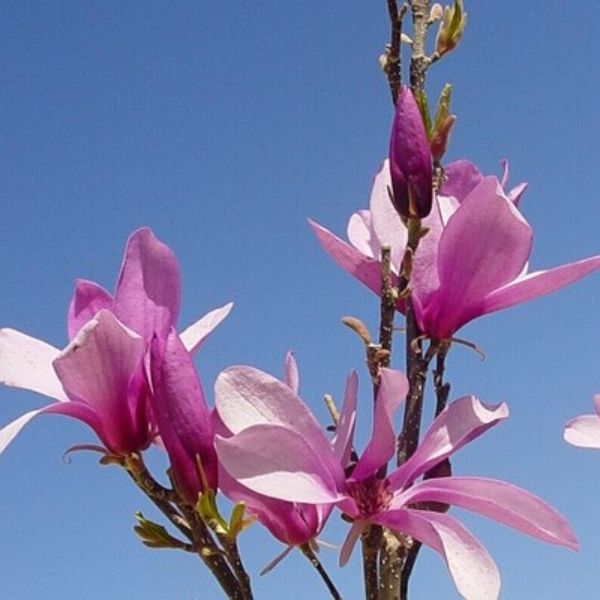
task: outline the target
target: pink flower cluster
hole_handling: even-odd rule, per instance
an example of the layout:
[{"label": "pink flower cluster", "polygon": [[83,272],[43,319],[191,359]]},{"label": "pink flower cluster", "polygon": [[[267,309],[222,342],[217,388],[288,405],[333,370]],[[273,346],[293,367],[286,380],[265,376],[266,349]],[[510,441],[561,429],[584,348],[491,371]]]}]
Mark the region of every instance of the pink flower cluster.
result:
[{"label": "pink flower cluster", "polygon": [[[508,417],[507,405],[488,406],[472,395],[451,402],[434,420],[411,457],[393,471],[387,467],[395,456],[398,433],[393,419],[408,393],[408,382],[401,372],[383,368],[374,410],[372,436],[361,454],[353,442],[357,419],[358,377],[353,371],[347,379],[342,410],[333,435],[329,435],[299,396],[299,373],[293,354],[286,356],[284,382],[249,366],[230,367],[219,374],[215,386],[215,409],[210,409],[191,358],[209,334],[230,313],[231,303],[212,311],[179,334],[176,330],[181,296],[179,267],[172,251],[148,229],[140,229],[129,238],[114,296],[93,282],[78,280],[67,315],[68,345],[62,350],[12,329],[0,329],[0,382],[50,396],[52,404],[26,413],[0,430],[0,453],[36,414],[61,414],[82,421],[94,431],[102,446],[89,446],[117,459],[141,453],[154,443],[167,453],[178,493],[191,508],[201,494],[219,489],[234,502],[243,502],[260,523],[289,548],[314,542],[335,509],[351,523],[340,553],[340,563],[345,565],[361,532],[375,524],[423,543],[442,556],[461,596],[471,600],[493,600],[499,596],[500,580],[496,565],[480,542],[455,518],[438,507],[456,506],[480,514],[542,541],[574,549],[578,542],[565,519],[541,499],[507,482],[477,477],[431,475],[437,465]],[[465,324],[480,316],[550,293],[600,268],[600,255],[546,271],[528,272],[533,232],[517,208],[525,185],[506,191],[508,165],[501,180],[483,176],[473,164],[464,160],[449,165],[439,194],[432,189],[432,159],[421,117],[411,92],[402,90],[394,123],[390,155],[375,178],[369,209],[353,214],[348,225],[349,244],[313,222],[319,242],[338,264],[379,295],[381,246],[390,245],[394,275],[398,279],[407,241],[407,221],[420,218],[427,231],[414,256],[410,283],[416,318],[421,331],[434,340],[449,340]],[[597,415],[578,417],[567,426],[565,438],[576,445],[600,448],[600,398],[596,398]],[[405,300],[399,299],[396,307],[403,313]]]}]

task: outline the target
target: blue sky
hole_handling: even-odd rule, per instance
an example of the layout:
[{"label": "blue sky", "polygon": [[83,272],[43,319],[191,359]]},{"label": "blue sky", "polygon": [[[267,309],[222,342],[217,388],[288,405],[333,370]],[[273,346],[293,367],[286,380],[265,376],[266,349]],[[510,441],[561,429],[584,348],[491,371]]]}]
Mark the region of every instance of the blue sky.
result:
[{"label": "blue sky", "polygon": [[[228,300],[236,301],[235,310],[198,356],[197,364],[209,397],[216,374],[230,364],[252,364],[279,376],[285,351],[293,348],[301,368],[301,394],[324,421],[323,392],[340,396],[346,371],[357,367],[362,377],[362,431],[369,430],[369,396],[361,346],[339,321],[350,313],[376,328],[378,300],[339,269],[320,251],[306,223],[310,216],[342,235],[351,212],[367,204],[371,179],[386,151],[392,113],[387,87],[376,60],[388,38],[385,2],[253,2],[204,0],[200,2],[6,2],[1,4],[0,168],[3,216],[0,222],[0,322],[62,347],[66,344],[65,317],[74,279],[82,276],[113,288],[126,238],[137,227],[148,224],[179,256],[184,282],[183,325]],[[433,69],[427,86],[433,96],[447,80],[454,85],[454,111],[459,117],[448,158],[470,157],[486,172],[499,172],[499,159],[510,158],[513,182],[530,182],[522,207],[536,234],[532,266],[539,269],[599,253],[598,218],[600,202],[597,33],[600,28],[600,5],[586,2],[471,2],[468,31],[460,49]],[[591,396],[599,390],[600,279],[598,275],[553,296],[474,322],[460,333],[486,350],[485,363],[464,348],[454,348],[448,362],[453,397],[472,392],[489,402],[508,401],[512,418],[455,457],[455,472],[508,479],[546,498],[569,518],[582,543],[579,555],[535,542],[479,518],[463,517],[496,559],[503,577],[503,599],[524,600],[553,597],[592,600],[600,594],[599,454],[573,449],[562,441],[562,426],[571,417],[591,410]],[[194,557],[144,549],[132,532],[134,510],[155,514],[118,469],[97,466],[95,456],[78,455],[66,466],[60,456],[71,445],[94,439],[79,423],[49,416],[32,423],[0,459],[0,598],[155,600],[219,598],[219,591]],[[319,581],[299,556],[292,556],[267,578],[255,578],[256,598],[325,598]],[[424,551],[414,572],[412,600],[458,597],[442,563],[434,553]],[[241,543],[254,574],[281,549],[256,526]],[[345,598],[361,598],[358,557],[340,573],[333,550],[322,554]],[[0,389],[0,424],[44,402],[31,393]],[[339,544],[345,531],[335,516],[323,538]]]}]

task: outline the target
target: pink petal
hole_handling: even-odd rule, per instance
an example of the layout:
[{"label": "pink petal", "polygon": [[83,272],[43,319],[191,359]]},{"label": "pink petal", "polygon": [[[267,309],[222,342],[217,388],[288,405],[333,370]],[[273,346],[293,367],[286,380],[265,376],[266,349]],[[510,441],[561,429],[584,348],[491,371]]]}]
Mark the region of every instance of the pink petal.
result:
[{"label": "pink petal", "polygon": [[344,498],[338,491],[337,481],[343,480],[343,470],[338,464],[338,473],[332,473],[325,465],[324,457],[315,451],[302,434],[278,425],[257,425],[245,430],[230,438],[216,437],[216,448],[220,463],[230,476],[249,489],[269,497],[294,502],[303,502],[313,504],[334,503]]},{"label": "pink petal", "polygon": [[333,452],[336,457],[344,468],[349,464],[354,437],[356,421],[357,394],[358,388],[358,377],[355,371],[352,371],[348,377],[344,394],[344,402],[339,422],[336,428],[336,434],[333,443]]},{"label": "pink petal", "polygon": [[375,405],[373,428],[371,439],[352,474],[352,480],[361,480],[369,477],[390,460],[395,453],[396,445],[396,437],[393,420],[394,414],[405,398],[408,391],[408,382],[403,373],[389,369],[381,369],[381,381]]},{"label": "pink petal", "polygon": [[491,479],[453,476],[445,478],[436,478],[423,481],[410,488],[403,496],[403,502],[412,504],[420,502],[434,501],[460,507],[485,516],[528,535],[546,542],[574,549],[578,548],[577,540],[568,523],[558,512],[538,497],[523,489],[505,482]]},{"label": "pink petal", "polygon": [[113,304],[113,299],[111,295],[99,285],[93,282],[81,279],[76,281],[74,294],[70,303],[68,313],[68,334],[69,340],[73,339],[79,331],[83,325],[95,317],[96,313],[105,308],[110,309]]},{"label": "pink petal", "polygon": [[282,543],[294,546],[305,543],[315,538],[321,530],[327,517],[331,511],[332,505],[327,505],[325,518],[322,518],[320,505],[302,504],[273,499],[255,492],[243,486],[233,479],[222,467],[219,473],[219,488],[232,502],[244,502],[249,513],[257,516],[259,521]]},{"label": "pink petal", "polygon": [[485,314],[504,309],[553,292],[566,286],[584,277],[600,268],[600,256],[596,256],[548,270],[530,273],[489,294],[482,303],[481,314]]},{"label": "pink petal", "polygon": [[0,383],[10,386],[30,390],[50,397],[62,402],[67,400],[62,385],[52,367],[52,361],[60,354],[59,350],[42,341],[12,329],[0,329]]},{"label": "pink petal", "polygon": [[381,288],[381,267],[379,261],[373,258],[369,258],[313,221],[309,221],[321,245],[324,249],[340,267],[350,273],[374,292],[379,295]]},{"label": "pink petal", "polygon": [[195,503],[198,493],[204,489],[197,464],[199,458],[209,487],[215,490],[217,481],[217,465],[213,442],[214,437],[210,413],[206,404],[202,388],[190,356],[173,328],[165,343],[155,336],[152,345],[152,374],[153,390],[152,401],[153,413],[164,447],[169,455],[176,479],[190,502]]},{"label": "pink petal", "polygon": [[339,566],[342,567],[346,565],[350,558],[354,548],[366,524],[361,521],[354,521],[341,548],[339,560]]},{"label": "pink petal", "polygon": [[0,454],[4,451],[30,420],[40,414],[59,414],[76,419],[86,424],[92,428],[102,440],[104,433],[102,425],[93,409],[83,404],[69,401],[64,401],[25,413],[7,425],[0,429]]},{"label": "pink petal", "polygon": [[308,408],[289,386],[266,373],[252,367],[241,366],[229,368],[220,373],[215,384],[215,402],[218,414],[225,425],[234,435],[249,427],[264,424],[279,425],[294,432],[298,432],[330,468],[335,471],[339,466],[332,453],[329,444],[320,425]]},{"label": "pink petal", "polygon": [[69,397],[92,407],[99,415],[104,425],[106,437],[103,441],[111,451],[120,452],[138,450],[138,441],[133,428],[132,418],[129,407],[129,389],[134,377],[141,367],[141,363],[144,352],[144,341],[138,335],[127,329],[108,310],[101,310],[96,317],[86,324],[76,337],[54,362],[54,367]]},{"label": "pink petal", "polygon": [[441,188],[440,193],[445,196],[453,196],[460,204],[483,179],[483,175],[473,163],[467,160],[458,160],[445,167],[444,171],[445,181]]},{"label": "pink petal", "polygon": [[347,228],[347,236],[352,246],[365,256],[369,258],[379,259],[381,254],[381,246],[373,229],[371,213],[367,210],[362,210],[351,215]]},{"label": "pink petal", "polygon": [[208,313],[187,328],[180,334],[181,340],[185,348],[190,354],[194,354],[202,345],[206,339],[212,332],[228,315],[233,307],[233,303],[229,303]]},{"label": "pink petal", "polygon": [[285,382],[294,394],[298,394],[299,384],[299,375],[298,366],[294,356],[293,352],[289,351],[286,355],[284,363],[285,378]]},{"label": "pink petal", "polygon": [[[392,261],[397,273],[403,256],[408,237],[407,228],[402,222],[398,213],[394,207],[390,198],[392,186],[389,168],[389,160],[386,159],[374,179],[370,200],[370,209],[373,228],[380,247],[385,244],[391,247],[392,255]],[[380,251],[373,257],[380,260]]]},{"label": "pink petal", "polygon": [[500,592],[500,577],[497,567],[488,552],[470,532],[458,521],[447,515],[430,511],[410,510],[396,510],[379,514],[373,521],[394,531],[411,536],[439,553],[446,563],[459,593],[467,600],[497,600]]},{"label": "pink petal", "polygon": [[149,341],[155,331],[160,335],[166,336],[171,326],[175,325],[179,314],[180,298],[180,277],[178,264],[172,250],[157,239],[149,228],[143,228],[132,234],[128,241],[116,291],[114,311],[117,317],[128,327]]},{"label": "pink petal", "polygon": [[568,422],[565,428],[564,435],[564,439],[572,445],[585,448],[600,449],[600,395],[595,395],[594,400],[596,414],[585,415],[577,417]]},{"label": "pink petal", "polygon": [[469,195],[450,219],[440,239],[438,251],[438,269],[440,285],[433,301],[429,302],[424,315],[422,326],[427,334],[439,339],[449,338],[461,325],[482,314],[484,299],[492,292],[513,280],[521,273],[530,253],[532,237],[531,229],[512,204],[503,194],[496,179],[490,177],[483,180]]},{"label": "pink petal", "polygon": [[508,408],[505,403],[495,406],[487,406],[473,396],[465,396],[448,405],[433,422],[423,438],[416,451],[407,462],[400,466],[389,478],[392,489],[397,490],[403,489],[421,475],[468,443],[481,435],[486,431],[508,416]]}]

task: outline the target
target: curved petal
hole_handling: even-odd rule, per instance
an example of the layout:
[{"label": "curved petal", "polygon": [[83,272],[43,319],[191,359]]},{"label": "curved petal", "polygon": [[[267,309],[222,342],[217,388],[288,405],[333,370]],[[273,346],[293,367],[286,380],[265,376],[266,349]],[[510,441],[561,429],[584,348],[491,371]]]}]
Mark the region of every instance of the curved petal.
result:
[{"label": "curved petal", "polygon": [[445,167],[444,172],[445,180],[441,188],[440,193],[445,196],[453,196],[460,204],[483,179],[482,173],[472,162],[463,159],[451,163]]},{"label": "curved petal", "polygon": [[337,424],[335,437],[332,443],[333,449],[333,453],[344,468],[349,464],[354,436],[356,421],[357,395],[358,387],[358,374],[353,370],[348,377],[344,394],[344,401],[342,410],[338,424]]},{"label": "curved petal", "polygon": [[353,247],[368,258],[379,259],[381,252],[381,247],[372,226],[372,214],[367,210],[361,210],[352,214],[348,223],[347,230],[348,239]]},{"label": "curved petal", "polygon": [[231,302],[223,306],[208,313],[184,330],[180,335],[181,340],[185,348],[190,354],[194,354],[202,345],[206,339],[212,332],[228,315],[233,307],[233,303]]},{"label": "curved petal", "polygon": [[354,521],[344,541],[340,552],[339,561],[339,566],[342,567],[346,565],[350,558],[354,548],[365,526],[365,523],[360,521]]},{"label": "curved petal", "polygon": [[45,407],[28,412],[22,415],[7,425],[0,429],[0,454],[4,451],[26,425],[35,417],[40,414],[59,414],[73,418],[85,423],[93,429],[101,440],[103,439],[104,431],[95,411],[89,407],[80,403],[66,401],[49,405]]},{"label": "curved petal", "polygon": [[94,282],[80,279],[75,282],[75,288],[73,296],[69,306],[67,319],[68,333],[69,340],[72,340],[83,326],[94,317],[102,309],[110,309],[113,304],[113,298],[106,290]]},{"label": "curved petal", "polygon": [[564,440],[575,446],[579,447],[595,449],[600,449],[600,417],[596,414],[590,414],[577,417],[568,422],[564,431]]},{"label": "curved petal", "polygon": [[439,553],[445,561],[459,593],[467,600],[497,600],[500,592],[500,575],[493,560],[487,551],[472,534],[458,521],[447,515],[430,511],[410,510],[396,510],[382,513],[372,520],[396,532],[411,536]]},{"label": "curved petal", "polygon": [[165,343],[155,336],[152,343],[152,379],[154,390],[152,397],[153,414],[164,446],[170,457],[175,476],[190,502],[195,503],[198,493],[204,489],[197,463],[199,458],[208,487],[216,489],[217,477],[217,463],[213,443],[214,436],[210,413],[206,404],[203,391],[190,356],[173,328]]},{"label": "curved petal", "polygon": [[485,179],[470,193],[450,219],[440,239],[438,254],[439,289],[425,311],[422,324],[427,334],[439,339],[449,338],[461,325],[482,314],[484,300],[490,293],[512,281],[521,273],[530,253],[532,240],[531,229],[511,202],[504,195],[496,179],[491,177]]},{"label": "curved petal", "polygon": [[340,267],[352,275],[374,292],[379,295],[381,288],[381,267],[379,261],[366,256],[315,222],[309,221],[322,247],[333,259]]},{"label": "curved petal", "polygon": [[567,286],[595,271],[600,269],[600,256],[596,256],[551,269],[530,273],[489,294],[482,303],[481,314],[485,314],[511,307],[550,293]]},{"label": "curved petal", "polygon": [[389,369],[381,369],[381,381],[375,405],[373,428],[371,439],[352,474],[352,480],[360,480],[368,478],[391,459],[395,452],[396,444],[396,437],[393,420],[394,414],[405,398],[408,391],[408,381],[403,373]]},{"label": "curved petal", "polygon": [[268,374],[252,367],[241,366],[229,368],[220,373],[215,384],[215,402],[218,414],[225,425],[234,435],[252,426],[264,424],[278,425],[299,433],[329,467],[334,470],[340,465],[334,466],[335,460],[327,440],[320,425],[306,405],[302,401],[287,385]]},{"label": "curved petal", "polygon": [[133,233],[128,240],[115,295],[114,313],[128,327],[142,336],[145,340],[150,341],[154,331],[163,336],[167,335],[170,328],[176,324],[179,312],[180,300],[180,274],[176,258],[170,248],[156,238],[150,229],[142,228]]},{"label": "curved petal", "polygon": [[33,391],[63,402],[67,400],[61,383],[53,369],[52,362],[60,354],[60,350],[42,341],[12,329],[0,329],[0,383],[10,386]]},{"label": "curved petal", "polygon": [[294,394],[298,394],[299,386],[299,373],[297,363],[294,356],[293,352],[289,351],[286,355],[284,363],[284,370],[285,374],[284,376],[285,382]]},{"label": "curved petal", "polygon": [[311,504],[324,504],[337,502],[344,498],[338,491],[336,480],[343,479],[343,471],[338,464],[338,473],[332,473],[324,464],[323,456],[315,452],[313,448],[300,433],[278,425],[258,425],[247,429],[230,438],[224,438],[217,435],[215,439],[217,452],[220,463],[230,476],[249,489],[269,497],[294,502],[303,502]]},{"label": "curved petal", "polygon": [[544,501],[525,490],[506,482],[483,478],[453,476],[445,478],[435,478],[420,482],[412,487],[404,494],[403,502],[412,504],[429,501],[440,502],[463,508],[485,516],[528,535],[546,542],[566,547],[574,550],[578,548],[577,540],[566,519]]},{"label": "curved petal", "polygon": [[386,159],[374,179],[370,200],[370,210],[373,229],[379,244],[379,252],[373,255],[375,259],[380,259],[380,249],[382,245],[389,245],[391,249],[391,261],[397,274],[404,253],[408,237],[407,229],[393,205],[390,196],[392,183],[390,173],[389,160]]},{"label": "curved petal", "polygon": [[139,450],[139,441],[134,430],[128,399],[130,385],[134,377],[139,370],[144,352],[144,341],[136,334],[122,326],[112,313],[106,310],[101,310],[94,319],[84,326],[77,336],[53,363],[57,374],[70,398],[87,404],[97,412],[103,422],[106,438],[102,440],[111,451],[124,452]]},{"label": "curved petal", "polygon": [[505,403],[495,406],[488,406],[481,402],[474,396],[463,397],[448,405],[433,422],[423,438],[416,451],[407,462],[400,466],[389,478],[391,489],[400,490],[412,483],[415,479],[471,441],[478,437],[502,420],[508,417],[508,408]]},{"label": "curved petal", "polygon": [[228,474],[222,467],[219,472],[219,489],[231,500],[235,502],[244,502],[249,513],[256,515],[261,524],[267,528],[273,536],[283,543],[293,546],[305,543],[313,539],[318,535],[331,511],[331,505],[326,506],[326,514],[323,519],[322,511],[319,505],[303,504],[274,499],[257,493],[241,485]]}]

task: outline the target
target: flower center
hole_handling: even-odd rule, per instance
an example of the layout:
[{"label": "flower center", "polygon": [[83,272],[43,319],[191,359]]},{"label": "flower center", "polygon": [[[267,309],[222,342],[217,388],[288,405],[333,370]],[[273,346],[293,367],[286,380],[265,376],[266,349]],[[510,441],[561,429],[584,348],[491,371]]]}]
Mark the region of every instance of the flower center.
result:
[{"label": "flower center", "polygon": [[367,517],[381,512],[389,507],[393,496],[389,489],[389,483],[387,479],[379,479],[374,477],[364,481],[356,482],[349,482],[347,485],[347,490],[349,494],[354,500],[361,515]]}]

